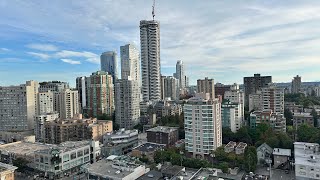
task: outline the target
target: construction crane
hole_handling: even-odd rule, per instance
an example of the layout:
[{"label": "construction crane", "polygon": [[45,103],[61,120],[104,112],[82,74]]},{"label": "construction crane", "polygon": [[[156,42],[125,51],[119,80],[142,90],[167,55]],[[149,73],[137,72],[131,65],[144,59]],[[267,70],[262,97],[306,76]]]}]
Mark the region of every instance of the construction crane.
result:
[{"label": "construction crane", "polygon": [[152,13],[153,19],[154,21],[155,13],[155,9],[154,11],[155,7],[155,0],[153,0]]}]

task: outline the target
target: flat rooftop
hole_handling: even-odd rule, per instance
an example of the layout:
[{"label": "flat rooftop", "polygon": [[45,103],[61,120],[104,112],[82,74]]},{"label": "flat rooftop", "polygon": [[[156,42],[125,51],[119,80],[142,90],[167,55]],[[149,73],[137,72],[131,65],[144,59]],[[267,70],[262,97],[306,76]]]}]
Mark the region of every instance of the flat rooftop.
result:
[{"label": "flat rooftop", "polygon": [[134,150],[138,150],[144,152],[153,152],[160,149],[165,148],[166,145],[162,144],[151,143],[147,142],[148,143],[145,143],[141,145],[134,148],[132,149]]},{"label": "flat rooftop", "polygon": [[3,153],[9,152],[20,155],[24,155],[28,156],[34,154],[36,151],[42,153],[47,153],[53,148],[59,149],[60,151],[64,152],[79,148],[84,146],[89,145],[89,141],[69,141],[62,143],[59,145],[49,144],[39,143],[35,143],[19,141],[19,142],[10,143],[8,144],[0,145],[0,150]]},{"label": "flat rooftop", "polygon": [[[295,142],[294,145],[294,152],[295,164],[308,165],[306,166],[320,167],[320,154],[319,150],[314,152],[314,150],[313,148],[317,149],[319,148],[319,144],[315,143],[309,143],[299,142]],[[310,148],[312,149],[309,149]]]},{"label": "flat rooftop", "polygon": [[120,169],[125,168],[135,169],[142,165],[137,164],[135,163],[137,159],[137,158],[125,156],[119,156],[119,157],[111,161],[104,159],[92,164],[87,164],[83,166],[84,169],[92,175],[101,177],[105,178],[109,177],[118,178],[120,179],[125,177],[132,173],[134,171],[122,170],[120,172]]},{"label": "flat rooftop", "polygon": [[179,128],[173,127],[162,126],[158,126],[147,130],[147,132],[156,132],[169,133],[175,131],[179,130],[177,129]]},{"label": "flat rooftop", "polygon": [[1,150],[2,154],[8,152],[13,153],[19,155],[24,155],[29,156],[33,154],[34,154],[35,151],[47,149],[51,147],[50,145],[41,143],[36,143],[24,142],[18,141],[20,142],[11,143],[3,145],[0,145],[0,152]]},{"label": "flat rooftop", "polygon": [[284,156],[291,156],[291,149],[284,149],[278,148],[274,148],[273,151],[274,156],[275,155]]},{"label": "flat rooftop", "polygon": [[18,167],[14,166],[8,164],[2,163],[0,161],[0,172],[7,171],[5,170],[9,170],[13,171],[17,169],[17,168]]}]

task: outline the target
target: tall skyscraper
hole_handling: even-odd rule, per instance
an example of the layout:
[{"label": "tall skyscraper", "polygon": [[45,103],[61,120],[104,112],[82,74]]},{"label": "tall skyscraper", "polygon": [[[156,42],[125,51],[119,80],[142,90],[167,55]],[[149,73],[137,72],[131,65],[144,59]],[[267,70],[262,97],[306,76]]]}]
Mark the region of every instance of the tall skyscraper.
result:
[{"label": "tall skyscraper", "polygon": [[101,71],[107,72],[113,77],[113,81],[116,81],[114,80],[118,79],[118,70],[117,53],[114,51],[107,51],[109,52],[104,52],[100,57]]},{"label": "tall skyscraper", "polygon": [[34,129],[34,117],[36,114],[37,110],[36,106],[37,102],[36,97],[38,90],[38,82],[34,81],[27,81],[26,84],[22,84],[17,86],[0,86],[0,131],[25,131]]},{"label": "tall skyscraper", "polygon": [[209,93],[211,99],[215,98],[215,92],[214,83],[214,79],[208,79],[208,77],[204,78],[206,79],[198,79],[197,82],[197,92],[200,93]]},{"label": "tall skyscraper", "polygon": [[148,21],[143,19],[140,23],[140,34],[141,56],[142,78],[142,92],[144,101],[157,101],[161,99],[161,87],[160,58],[160,22],[153,20]]},{"label": "tall skyscraper", "polygon": [[87,106],[88,93],[87,92],[87,80],[88,78],[84,76],[82,77],[77,77],[76,80],[76,89],[78,90],[79,94],[79,103],[82,110]]},{"label": "tall skyscraper", "polygon": [[170,98],[172,99],[170,100],[178,100],[179,98],[179,81],[175,77],[169,76],[162,76],[161,79],[161,99]]},{"label": "tall skyscraper", "polygon": [[131,129],[139,122],[140,116],[140,96],[141,92],[140,83],[140,74],[139,57],[139,53],[135,46],[131,45],[132,44],[128,44],[120,47],[121,57],[121,75],[122,79],[115,82],[115,113],[115,117],[116,123],[121,127],[119,128]]},{"label": "tall skyscraper", "polygon": [[186,78],[184,70],[184,65],[182,61],[183,60],[178,60],[176,64],[176,69],[175,78],[179,80],[180,88],[182,89],[186,87]]},{"label": "tall skyscraper", "polygon": [[120,47],[121,59],[121,79],[129,79],[137,81],[138,81],[140,85],[140,65],[139,58],[140,60],[139,51],[134,45],[130,44],[128,44]]},{"label": "tall skyscraper", "polygon": [[222,135],[221,112],[221,105],[217,99],[209,99],[209,93],[207,97],[204,97],[205,93],[201,93],[202,96],[197,96],[190,99],[187,102],[184,106],[184,113],[185,123],[184,121],[185,129],[185,150],[193,154],[193,157],[200,158],[204,158],[205,155],[208,155],[222,145]]},{"label": "tall skyscraper", "polygon": [[293,78],[292,83],[291,92],[294,93],[300,93],[301,91],[301,76],[298,76],[297,74],[297,76]]},{"label": "tall skyscraper", "polygon": [[249,95],[252,94],[256,93],[259,90],[264,87],[268,87],[268,84],[271,83],[272,83],[272,76],[262,76],[259,74],[254,74],[254,76],[252,77],[244,77],[244,84],[245,102],[245,106],[249,106]]},{"label": "tall skyscraper", "polygon": [[102,71],[98,71],[94,73],[88,78],[87,90],[88,88],[88,94],[87,105],[88,115],[91,117],[96,117],[99,115],[106,114],[111,116],[113,114],[114,110],[114,92],[113,79],[111,75],[106,72]]}]

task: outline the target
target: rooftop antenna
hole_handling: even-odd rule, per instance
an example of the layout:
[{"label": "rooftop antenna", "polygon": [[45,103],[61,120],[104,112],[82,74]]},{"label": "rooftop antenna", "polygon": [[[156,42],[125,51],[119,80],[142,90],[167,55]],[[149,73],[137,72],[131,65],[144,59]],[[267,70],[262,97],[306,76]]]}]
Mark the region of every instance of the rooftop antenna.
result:
[{"label": "rooftop antenna", "polygon": [[154,11],[155,5],[155,0],[153,0],[152,13],[153,19],[154,21],[155,13],[155,9]]}]

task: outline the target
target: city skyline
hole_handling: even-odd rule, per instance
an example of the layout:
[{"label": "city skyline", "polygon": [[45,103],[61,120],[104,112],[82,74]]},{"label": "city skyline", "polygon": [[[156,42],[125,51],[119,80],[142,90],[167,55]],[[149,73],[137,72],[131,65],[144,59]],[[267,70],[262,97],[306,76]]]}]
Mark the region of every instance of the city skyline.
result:
[{"label": "city skyline", "polygon": [[[236,82],[241,84],[244,76],[250,76],[255,73],[263,75],[272,75],[275,82],[290,82],[297,74],[302,76],[302,81],[318,81],[320,73],[316,70],[320,67],[319,54],[319,18],[320,2],[310,1],[282,1],[281,3],[274,1],[259,3],[255,1],[205,1],[188,3],[166,1],[156,1],[155,20],[160,21],[161,27],[161,69],[162,75],[171,75],[175,70],[175,64],[177,60],[182,60],[186,68],[186,75],[190,77],[190,84],[195,85],[197,80],[205,77],[214,78],[216,82],[228,84]],[[139,22],[144,19],[148,20],[152,19],[151,11],[152,1],[106,1],[91,2],[87,1],[73,2],[56,1],[51,3],[39,2],[16,2],[4,0],[0,2],[0,39],[0,77],[0,85],[6,85],[23,84],[26,80],[47,81],[54,80],[67,81],[75,88],[75,78],[86,75],[99,70],[100,64],[99,55],[106,51],[116,51],[120,55],[120,46],[129,43],[135,44],[139,48]],[[130,16],[124,13],[133,9],[139,9],[131,12]],[[106,13],[105,8],[110,9]]]}]

